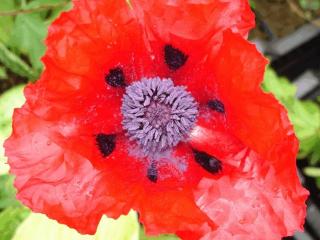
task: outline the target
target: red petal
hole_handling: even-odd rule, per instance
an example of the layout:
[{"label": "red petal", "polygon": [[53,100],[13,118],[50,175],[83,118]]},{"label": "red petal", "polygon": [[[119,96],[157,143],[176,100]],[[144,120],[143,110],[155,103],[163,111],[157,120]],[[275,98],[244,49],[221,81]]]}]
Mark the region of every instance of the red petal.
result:
[{"label": "red petal", "polygon": [[[283,166],[279,169],[268,161],[259,157],[256,153],[239,141],[221,121],[220,116],[211,113],[211,117],[208,112],[205,118],[200,118],[197,125],[192,133],[190,142],[194,148],[204,151],[218,158],[222,163],[222,177],[217,179],[202,179],[196,192],[197,205],[219,226],[217,230],[206,235],[203,239],[223,239],[232,237],[238,239],[262,239],[265,235],[272,239],[279,239],[284,236],[292,235],[297,230],[302,230],[306,212],[306,208],[305,203],[308,193],[301,185],[297,177],[295,166],[294,168],[295,159],[287,158],[287,166]],[[289,155],[283,151],[284,156]]]},{"label": "red petal", "polygon": [[[218,50],[222,41],[222,34],[225,29],[231,28],[234,32],[238,32],[247,37],[248,32],[254,25],[254,17],[247,0],[222,1],[218,0],[191,0],[187,1],[151,0],[133,0],[131,2],[139,20],[146,30],[147,38],[150,43],[151,50],[150,54],[154,60],[154,73],[161,77],[171,77],[177,85],[185,85],[191,91],[199,90],[199,82],[208,77],[198,73],[203,71],[203,63],[206,59],[208,52],[216,53]],[[176,71],[170,70],[164,60],[164,45],[169,44],[183,52],[188,58],[185,64]]]},{"label": "red petal", "polygon": [[189,141],[193,148],[199,151],[203,151],[213,156],[222,161],[223,167],[223,174],[226,174],[226,168],[233,167],[238,171],[240,167],[244,168],[248,168],[248,166],[243,166],[246,164],[245,159],[247,155],[249,149],[231,133],[229,129],[226,125],[226,120],[224,114],[214,112],[208,108],[204,106],[201,110],[195,127],[191,133]]},{"label": "red petal", "polygon": [[[142,54],[145,50],[140,27],[134,20],[125,1],[84,1],[75,1],[75,7],[72,11],[65,13],[50,27],[47,42],[48,50],[43,59],[46,66],[45,71],[38,82],[27,87],[25,91],[27,102],[21,109],[15,112],[13,124],[13,134],[6,142],[5,147],[12,173],[16,176],[16,185],[18,192],[18,198],[35,211],[45,213],[51,217],[74,228],[83,233],[94,233],[102,214],[106,213],[112,217],[117,217],[121,214],[128,212],[129,208],[123,203],[110,195],[110,191],[104,183],[106,175],[93,167],[90,161],[99,167],[101,157],[94,143],[94,135],[100,133],[114,133],[121,130],[121,119],[120,110],[122,90],[112,88],[105,83],[105,74],[112,68],[119,65],[123,67],[127,81],[139,79],[146,69],[152,69],[148,63],[149,59]],[[136,50],[132,50],[132,43],[138,46]],[[140,56],[139,61],[134,60],[136,56]]]},{"label": "red petal", "polygon": [[186,1],[180,0],[176,1],[164,0],[132,0],[131,2],[135,11],[136,11],[139,19],[147,29],[148,36],[151,37],[160,38],[165,42],[170,42],[176,37],[180,39],[193,40],[200,40],[217,34],[221,34],[224,29],[231,28],[234,32],[238,32],[245,36],[247,35],[249,30],[254,27],[254,16],[249,7],[248,1],[242,0],[223,1],[219,0],[190,0]]},{"label": "red petal", "polygon": [[[255,48],[241,37],[228,31],[224,35],[224,41],[218,55],[208,59],[208,64],[211,64],[214,77],[203,93],[209,99],[218,99],[224,103],[225,113],[208,112],[200,117],[197,126],[191,136],[191,144],[213,155],[220,156],[222,161],[237,168],[232,171],[225,172],[223,178],[213,180],[203,179],[200,184],[197,195],[198,205],[219,227],[217,231],[207,235],[205,239],[236,237],[238,239],[260,239],[267,236],[271,239],[278,239],[282,236],[292,235],[295,230],[301,230],[305,216],[305,203],[308,193],[300,184],[295,166],[298,143],[288,119],[286,111],[273,96],[262,92],[260,85],[263,78],[264,69],[267,62]],[[226,145],[220,143],[221,138]]]},{"label": "red petal", "polygon": [[[176,3],[169,1],[143,1],[133,0],[133,6],[144,29],[137,22],[125,1],[98,1],[84,0],[75,2],[74,10],[63,14],[50,28],[47,42],[48,50],[43,59],[46,69],[40,80],[26,88],[27,103],[14,114],[13,135],[6,141],[5,147],[12,173],[16,175],[16,184],[19,199],[32,209],[43,213],[84,233],[94,233],[102,214],[115,217],[128,212],[130,207],[138,210],[148,233],[155,234],[169,232],[174,232],[187,239],[197,239],[209,232],[209,239],[212,234],[219,234],[225,228],[238,234],[238,225],[228,222],[217,230],[216,222],[220,224],[221,220],[207,206],[212,201],[218,201],[217,196],[236,203],[236,207],[242,208],[242,198],[238,203],[234,197],[242,197],[241,187],[248,186],[246,180],[251,179],[252,191],[248,191],[249,197],[259,195],[264,187],[269,190],[265,203],[274,199],[275,186],[279,185],[281,194],[274,211],[281,211],[281,206],[287,204],[290,210],[282,212],[290,217],[298,216],[297,220],[285,217],[279,220],[270,207],[261,211],[281,223],[275,234],[283,235],[285,231],[290,232],[298,226],[304,213],[303,203],[306,196],[297,179],[294,163],[297,147],[297,142],[282,107],[272,97],[261,92],[259,84],[265,61],[245,40],[226,32],[219,56],[215,58],[222,42],[222,32],[229,27],[245,36],[254,23],[247,1],[183,1]],[[206,136],[199,134],[193,135],[192,146],[221,158],[226,166],[225,177],[210,175],[194,162],[191,149],[182,143],[169,156],[164,156],[158,167],[159,178],[156,184],[148,179],[147,172],[151,161],[140,156],[122,134],[118,134],[116,149],[105,159],[95,144],[94,135],[99,133],[112,134],[121,130],[121,119],[120,108],[123,89],[111,87],[104,82],[105,74],[114,67],[123,67],[127,83],[138,80],[142,77],[172,77],[177,84],[186,84],[191,91],[201,90],[201,78],[206,87],[203,95],[196,96],[200,103],[217,96],[226,104],[226,118],[217,117],[218,121]],[[165,44],[171,44],[189,56],[188,63],[176,72],[172,72],[165,64],[163,51]],[[211,183],[227,185],[227,195],[217,194]],[[273,130],[270,135],[260,130],[259,125],[263,124]],[[208,124],[200,118],[198,127],[209,128]],[[212,141],[223,139],[224,147],[222,142],[204,144],[205,139]],[[194,200],[194,190],[203,176],[208,177],[201,181]],[[244,206],[242,214],[246,212],[250,220],[255,219]],[[208,195],[203,187],[213,189]],[[240,99],[244,104],[236,105]],[[262,119],[270,119],[266,124]],[[260,221],[269,220],[268,216]]]},{"label": "red petal", "polygon": [[[195,204],[193,197],[193,189],[198,183],[202,176],[202,170],[197,166],[193,160],[191,149],[184,144],[180,144],[172,155],[164,156],[157,166],[158,178],[156,184],[147,178],[147,171],[150,164],[148,159],[135,158],[130,154],[138,154],[133,150],[128,154],[127,149],[135,148],[127,142],[125,146],[113,154],[115,159],[108,163],[107,169],[109,178],[107,183],[108,189],[112,189],[112,195],[121,202],[125,201],[131,205],[131,207],[139,212],[140,220],[143,223],[148,234],[157,235],[161,233],[172,233],[189,230],[201,236],[206,232],[215,229],[215,224],[207,218]],[[111,174],[116,178],[110,179]]]},{"label": "red petal", "polygon": [[[96,1],[85,0],[74,2],[74,9],[61,15],[49,28],[49,35],[46,41],[47,45],[47,52],[43,59],[47,69],[53,65],[61,71],[54,74],[50,73],[51,77],[55,77],[55,80],[60,79],[59,74],[71,74],[79,76],[77,80],[73,78],[73,84],[78,92],[83,91],[94,91],[98,88],[103,89],[107,87],[104,80],[105,75],[111,69],[118,66],[123,68],[127,82],[129,83],[140,78],[152,70],[153,65],[150,57],[147,53],[146,46],[143,36],[143,30],[136,21],[126,1]],[[69,78],[64,81],[71,81]]]},{"label": "red petal", "polygon": [[75,149],[66,145],[68,137],[64,137],[64,142],[60,134],[67,134],[71,125],[65,126],[63,122],[59,123],[46,121],[38,117],[31,112],[26,104],[23,108],[15,111],[13,124],[14,128],[12,136],[5,142],[6,154],[9,158],[9,163],[11,168],[11,172],[16,176],[15,181],[15,185],[18,191],[17,198],[34,211],[44,213],[60,222],[75,228],[82,233],[91,234],[95,233],[98,224],[102,215],[106,213],[113,217],[117,217],[122,214],[127,212],[129,209],[125,204],[112,196],[105,183],[105,179],[106,175],[93,167],[88,159],[79,154]]},{"label": "red petal", "polygon": [[235,239],[264,239],[267,235],[269,239],[281,239],[281,237],[292,235],[297,230],[303,230],[303,224],[306,213],[304,203],[307,197],[308,193],[300,184],[296,183],[294,187],[290,189],[287,188],[277,180],[278,174],[270,167],[264,178],[257,178],[253,179],[251,175],[243,175],[239,177],[232,176],[228,176],[215,180],[203,179],[199,185],[199,188],[196,194],[197,204],[219,227],[216,231],[209,233],[204,239],[227,239],[231,237]]},{"label": "red petal", "polygon": [[239,138],[244,143],[258,153],[264,158],[267,159],[278,168],[288,167],[288,161],[290,162],[289,166],[295,169],[295,159],[298,148],[298,143],[293,131],[292,126],[288,120],[287,113],[283,106],[275,99],[273,95],[264,93],[260,88],[260,84],[263,79],[264,70],[267,62],[265,58],[256,50],[255,46],[249,43],[240,37],[227,31],[224,36],[224,41],[218,56],[213,58],[213,67],[215,74],[215,81],[211,85],[216,84],[219,95],[225,106],[228,126],[235,136]]}]

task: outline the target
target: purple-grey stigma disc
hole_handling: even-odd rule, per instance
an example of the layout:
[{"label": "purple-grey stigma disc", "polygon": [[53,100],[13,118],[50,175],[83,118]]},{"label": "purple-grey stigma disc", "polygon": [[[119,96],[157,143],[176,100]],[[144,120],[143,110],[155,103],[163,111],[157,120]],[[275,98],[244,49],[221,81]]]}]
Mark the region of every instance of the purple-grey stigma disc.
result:
[{"label": "purple-grey stigma disc", "polygon": [[139,81],[135,82],[128,86],[122,100],[122,106],[121,110],[123,115],[123,119],[122,124],[127,133],[130,138],[138,143],[145,153],[151,154],[161,152],[176,146],[180,141],[186,138],[194,126],[198,113],[198,105],[190,92],[188,92],[184,86],[174,86],[172,79],[162,79],[158,77],[152,78],[144,78]]}]

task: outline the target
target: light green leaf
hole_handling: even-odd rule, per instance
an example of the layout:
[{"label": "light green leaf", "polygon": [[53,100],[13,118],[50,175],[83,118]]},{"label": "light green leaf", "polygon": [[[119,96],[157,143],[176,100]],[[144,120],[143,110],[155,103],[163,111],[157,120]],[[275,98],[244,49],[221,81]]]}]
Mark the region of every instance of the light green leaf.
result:
[{"label": "light green leaf", "polygon": [[320,177],[320,168],[314,167],[308,167],[304,168],[304,170],[305,174],[311,177]]},{"label": "light green leaf", "polygon": [[18,207],[21,205],[20,204],[16,199],[16,191],[14,187],[13,186],[13,176],[6,174],[4,175],[0,175],[0,187],[1,185],[0,192],[0,211],[3,209],[10,207]]},{"label": "light green leaf", "polygon": [[12,31],[11,40],[11,46],[19,52],[28,56],[29,56],[32,65],[39,73],[42,68],[42,64],[40,60],[41,56],[44,54],[45,48],[44,43],[44,39],[47,33],[47,26],[41,18],[39,14],[21,14],[16,17],[14,26]]},{"label": "light green leaf", "polygon": [[294,98],[296,93],[296,87],[287,80],[286,78],[280,77],[269,67],[266,70],[266,72],[264,77],[264,81],[262,85],[263,89],[267,92],[272,92],[276,97],[279,101],[287,101]]},{"label": "light green leaf", "polygon": [[277,76],[275,72],[270,68],[268,68],[265,75],[265,79],[262,86],[268,92],[272,92],[281,103],[287,108],[289,117],[294,126],[295,131],[300,141],[300,148],[299,157],[302,158],[309,157],[311,164],[315,164],[320,161],[320,107],[316,103],[309,101],[304,101],[298,100],[295,96],[296,91],[296,87],[287,80],[287,79]]},{"label": "light green leaf", "polygon": [[42,239],[51,240],[139,240],[139,226],[136,213],[131,212],[126,216],[122,216],[117,220],[110,219],[106,217],[103,217],[99,225],[97,232],[94,236],[82,235],[77,232],[73,229],[71,229],[65,225],[59,224],[55,221],[47,218],[45,215],[33,213],[20,225],[13,239],[11,240],[44,240]]},{"label": "light green leaf", "polygon": [[9,69],[13,72],[20,76],[29,78],[30,79],[35,79],[37,75],[35,73],[28,65],[15,54],[11,51],[0,41],[0,62]]},{"label": "light green leaf", "polygon": [[3,211],[0,214],[0,239],[3,240],[11,240],[14,234],[16,229],[20,224],[27,216],[30,212],[25,208],[21,206],[17,207],[11,207],[7,208]]},{"label": "light green leaf", "polygon": [[11,131],[11,120],[14,109],[21,106],[25,100],[23,93],[23,89],[24,87],[25,86],[21,85],[13,88],[0,95],[0,175],[8,172],[9,168],[7,164],[5,164],[6,159],[4,156],[4,150],[3,145],[4,141],[9,135]]},{"label": "light green leaf", "polygon": [[293,105],[289,109],[289,116],[294,126],[297,135],[300,141],[300,150],[299,157],[303,158],[309,156],[311,164],[316,164],[320,159],[320,154],[319,150],[320,142],[320,110],[319,106],[315,103],[310,101],[302,101],[296,100]]},{"label": "light green leaf", "polygon": [[19,107],[24,103],[25,99],[23,93],[23,91],[24,85],[20,85],[10,89],[1,95],[0,96],[0,137],[4,138],[8,136],[11,131],[11,120],[14,109],[15,108]]}]

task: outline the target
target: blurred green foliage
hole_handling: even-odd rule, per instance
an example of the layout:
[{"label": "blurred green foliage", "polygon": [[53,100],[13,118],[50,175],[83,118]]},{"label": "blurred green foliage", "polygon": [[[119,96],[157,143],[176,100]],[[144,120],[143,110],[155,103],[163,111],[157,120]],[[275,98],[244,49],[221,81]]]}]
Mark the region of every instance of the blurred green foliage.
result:
[{"label": "blurred green foliage", "polygon": [[18,228],[12,240],[82,240],[139,240],[139,231],[140,227],[137,221],[137,214],[132,211],[126,216],[122,216],[116,220],[110,219],[106,217],[103,217],[98,227],[96,234],[92,236],[88,235],[80,235],[77,231],[48,218],[44,214],[31,213],[25,220]]},{"label": "blurred green foliage", "polygon": [[302,8],[306,10],[319,10],[320,8],[320,0],[299,0],[299,3]]},{"label": "blurred green foliage", "polygon": [[[294,126],[295,131],[300,141],[300,147],[299,158],[308,158],[311,166],[316,166],[314,165],[320,164],[320,108],[318,103],[310,101],[303,101],[299,100],[295,97],[296,91],[296,87],[286,79],[282,77],[277,76],[275,72],[270,68],[268,68],[265,75],[265,79],[263,84],[263,88],[268,92],[272,92],[276,97],[286,108],[288,112],[290,119]],[[307,175],[311,171],[306,171]],[[320,178],[320,174],[316,176]],[[312,176],[315,176],[314,171]]]},{"label": "blurred green foliage", "polygon": [[146,235],[144,231],[143,227],[140,228],[140,233],[139,240],[176,240],[180,239],[175,236],[173,235],[164,235],[152,237],[146,236]]},{"label": "blurred green foliage", "polygon": [[19,85],[12,88],[4,93],[0,96],[0,140],[6,138],[10,134],[11,130],[11,120],[14,109],[15,108],[22,106],[25,100],[23,93],[23,91],[24,85]]},{"label": "blurred green foliage", "polygon": [[13,207],[19,207],[20,205],[18,201],[16,200],[15,196],[16,192],[13,186],[13,178],[12,176],[7,174],[2,174],[4,175],[0,175],[0,184],[1,188],[0,195],[0,210],[5,210],[6,208]]},{"label": "blurred green foliage", "polygon": [[0,7],[0,62],[11,71],[20,76],[35,80],[39,75],[42,69],[42,64],[39,60],[45,51],[44,40],[47,33],[47,28],[54,18],[55,19],[60,12],[70,7],[70,1],[66,0],[1,0]]},{"label": "blurred green foliage", "polygon": [[[12,88],[1,95],[0,96],[0,174],[6,173],[8,169],[8,167],[5,163],[4,150],[3,145],[4,141],[9,135],[11,131],[11,120],[14,108],[19,107],[22,105],[25,99],[23,95],[22,90],[24,86],[23,85],[19,85]],[[0,202],[1,200],[1,193],[0,195]],[[0,186],[2,186],[1,183]]]},{"label": "blurred green foliage", "polygon": [[21,223],[28,215],[29,214],[29,210],[28,210],[22,206],[17,206],[19,207],[9,207],[3,210],[0,214],[0,236],[1,240],[11,240],[15,233],[16,229]]}]

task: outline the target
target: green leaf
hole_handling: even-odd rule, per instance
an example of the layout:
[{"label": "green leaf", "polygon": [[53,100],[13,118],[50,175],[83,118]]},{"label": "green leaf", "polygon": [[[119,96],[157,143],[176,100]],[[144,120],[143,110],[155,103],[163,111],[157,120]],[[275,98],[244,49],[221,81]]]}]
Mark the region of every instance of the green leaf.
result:
[{"label": "green leaf", "polygon": [[315,103],[311,101],[303,101],[296,99],[295,95],[296,91],[296,87],[287,80],[287,79],[277,76],[275,72],[270,68],[268,68],[265,75],[265,79],[262,85],[265,91],[272,92],[281,103],[287,108],[289,117],[294,126],[295,131],[300,141],[300,148],[299,157],[301,158],[310,157],[310,164],[317,164],[320,160],[320,107]]},{"label": "green leaf", "polygon": [[70,1],[68,0],[34,0],[32,1],[38,4],[38,6],[49,5],[47,4],[53,5],[57,5],[62,4]]},{"label": "green leaf", "polygon": [[315,181],[318,188],[320,189],[320,178],[315,178]]},{"label": "green leaf", "polygon": [[48,19],[46,19],[46,24],[48,25],[54,20],[61,14],[61,12],[69,10],[72,8],[72,3],[70,2],[68,2],[65,6],[61,7],[55,8],[52,10],[50,15]]},{"label": "green leaf", "polygon": [[315,103],[310,101],[297,101],[289,108],[289,116],[294,126],[297,135],[300,141],[300,150],[299,157],[303,158],[309,156],[311,164],[316,164],[320,159],[319,147],[320,145],[320,110],[319,106]]},{"label": "green leaf", "polygon": [[66,9],[66,8],[71,2],[68,0],[34,0],[30,2],[24,7],[27,9],[37,9],[41,8],[43,10],[39,11],[35,11],[35,13],[33,14],[40,16],[43,22],[49,23],[58,16],[61,11]]},{"label": "green leaf", "polygon": [[255,1],[254,0],[250,0],[249,2],[252,9],[255,9]]},{"label": "green leaf", "polygon": [[320,8],[320,0],[299,0],[299,2],[302,8],[306,10],[319,10]]},{"label": "green leaf", "polygon": [[36,74],[28,65],[15,54],[11,51],[0,41],[0,62],[9,69],[13,72],[20,76],[29,78],[30,79],[35,79],[37,75]]},{"label": "green leaf", "polygon": [[[10,36],[11,30],[14,23],[14,20],[12,16],[0,16],[0,42],[8,43]],[[11,0],[1,0],[0,8],[0,12],[12,10],[16,9],[15,1]]]},{"label": "green leaf", "polygon": [[284,102],[292,100],[295,98],[296,91],[296,87],[292,84],[285,78],[283,77],[279,77],[269,66],[266,70],[265,76],[264,77],[264,81],[262,85],[263,89],[267,92],[272,92],[279,101]]},{"label": "green leaf", "polygon": [[5,68],[1,66],[0,67],[0,80],[8,78],[7,77],[7,73]]},{"label": "green leaf", "polygon": [[44,41],[47,31],[47,27],[44,22],[40,17],[39,14],[21,14],[16,17],[15,23],[12,31],[11,40],[11,46],[15,49],[20,53],[27,55],[30,59],[33,68],[40,72],[42,68],[42,64],[40,60],[41,56],[43,55],[45,50]]},{"label": "green leaf", "polygon": [[18,207],[11,207],[7,208],[3,211],[0,214],[0,239],[3,240],[11,240],[14,234],[16,229],[20,224],[27,216],[30,212],[25,208],[20,206]]},{"label": "green leaf", "polygon": [[140,238],[138,239],[143,240],[179,240],[179,238],[173,235],[163,234],[165,235],[153,236],[147,236],[144,231],[143,227],[141,227],[140,230]]},{"label": "green leaf", "polygon": [[0,175],[0,187],[1,185],[0,192],[0,210],[3,209],[10,207],[18,207],[21,205],[20,204],[16,199],[16,191],[14,187],[13,186],[13,176],[7,174],[5,175]]},{"label": "green leaf", "polygon": [[55,221],[48,218],[45,215],[41,214],[32,213],[19,227],[15,235],[12,240],[44,240],[42,239],[51,240],[139,240],[139,226],[136,213],[131,212],[126,216],[122,216],[116,220],[110,219],[106,217],[103,217],[94,236],[82,235],[70,228],[65,225],[60,224]]}]

